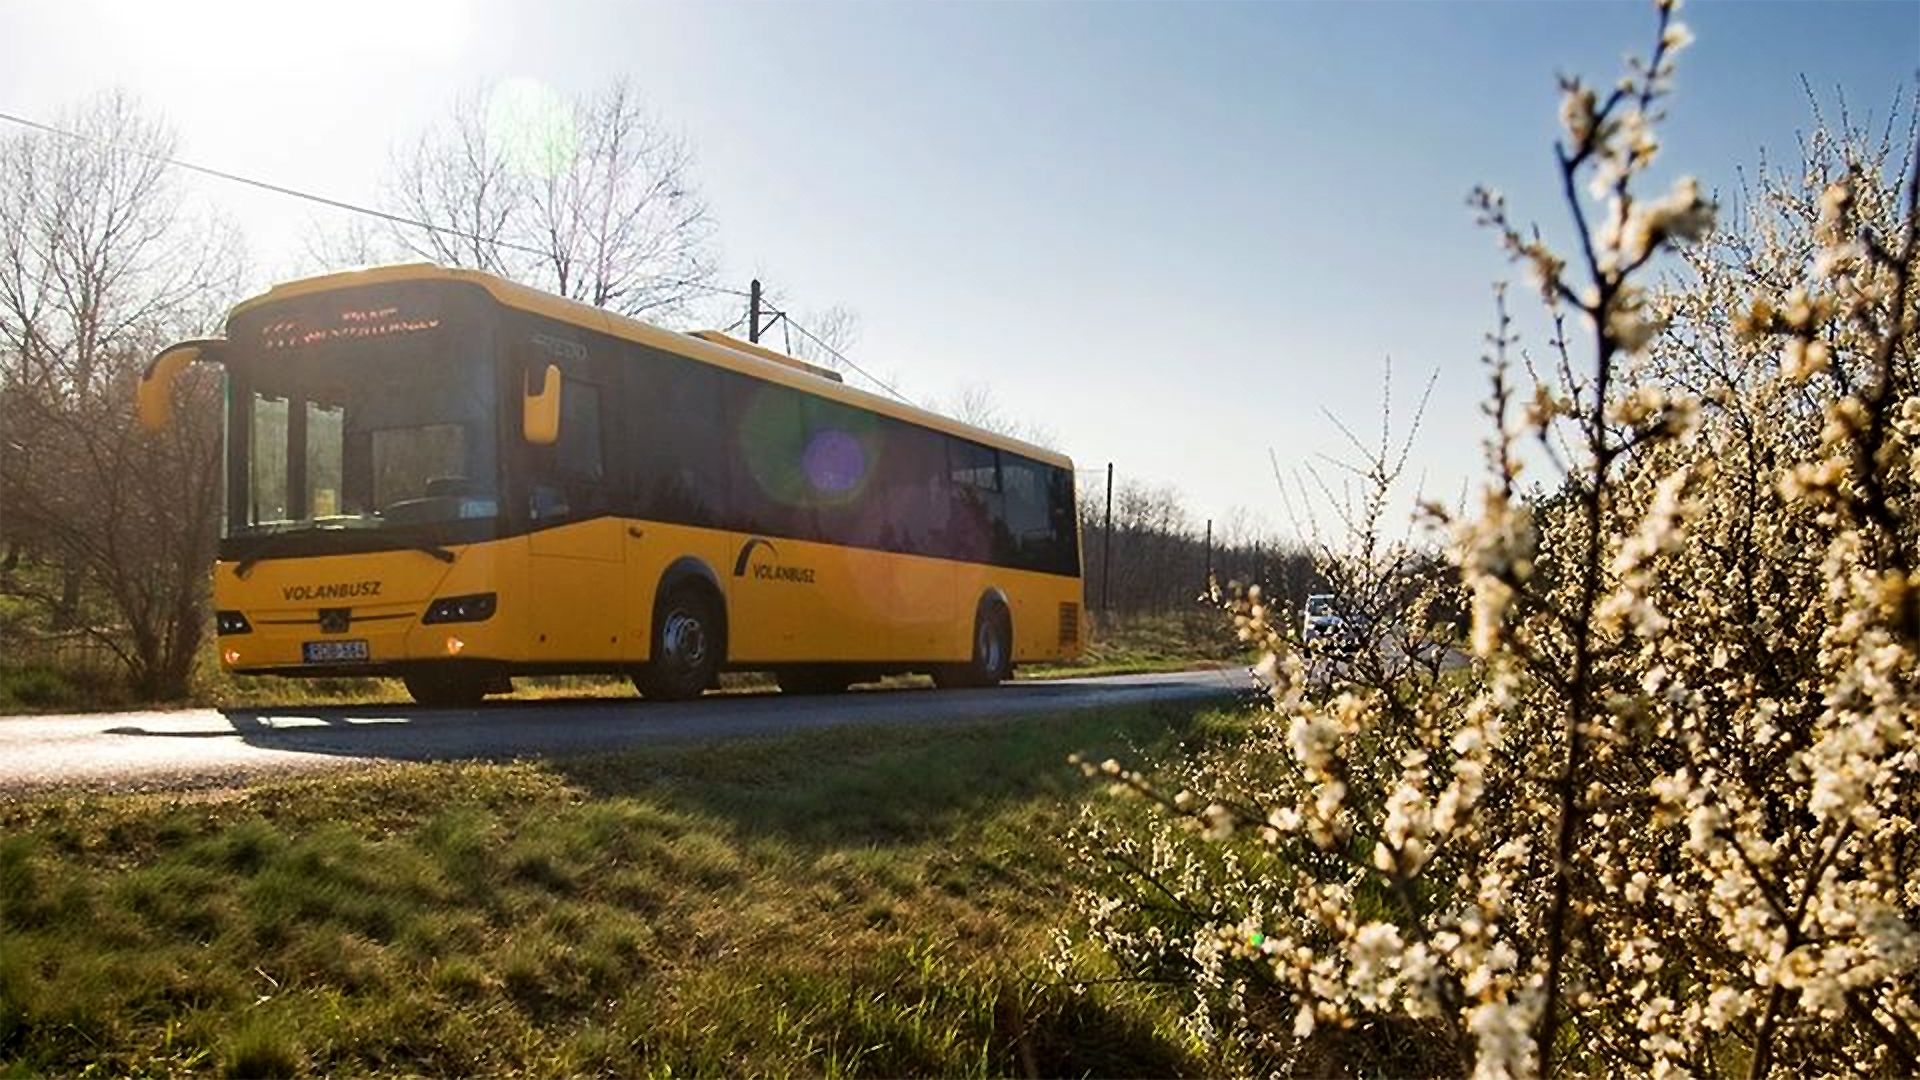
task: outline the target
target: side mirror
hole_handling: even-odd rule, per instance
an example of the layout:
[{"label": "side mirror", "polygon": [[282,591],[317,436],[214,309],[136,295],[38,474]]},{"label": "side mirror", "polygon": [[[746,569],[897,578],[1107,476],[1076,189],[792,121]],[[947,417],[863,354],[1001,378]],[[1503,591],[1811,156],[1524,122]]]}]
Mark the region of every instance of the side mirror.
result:
[{"label": "side mirror", "polygon": [[141,426],[149,431],[157,432],[167,429],[172,423],[173,385],[182,370],[197,361],[224,362],[225,342],[217,339],[204,339],[184,342],[168,347],[155,356],[144,372],[137,388],[136,415]]},{"label": "side mirror", "polygon": [[558,440],[561,411],[561,370],[557,364],[547,364],[542,367],[529,365],[526,371],[527,384],[523,389],[523,436],[528,443],[535,445],[554,445]]}]

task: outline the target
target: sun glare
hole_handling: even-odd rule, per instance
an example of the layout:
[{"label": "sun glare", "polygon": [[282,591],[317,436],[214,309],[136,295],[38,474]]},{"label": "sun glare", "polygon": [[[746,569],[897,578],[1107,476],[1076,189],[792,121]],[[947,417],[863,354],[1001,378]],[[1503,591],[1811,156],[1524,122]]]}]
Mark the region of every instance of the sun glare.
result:
[{"label": "sun glare", "polygon": [[485,113],[488,136],[504,149],[508,162],[518,171],[529,176],[550,177],[564,171],[575,157],[577,142],[573,111],[565,98],[549,85],[531,77],[512,77],[495,84],[487,93]]}]

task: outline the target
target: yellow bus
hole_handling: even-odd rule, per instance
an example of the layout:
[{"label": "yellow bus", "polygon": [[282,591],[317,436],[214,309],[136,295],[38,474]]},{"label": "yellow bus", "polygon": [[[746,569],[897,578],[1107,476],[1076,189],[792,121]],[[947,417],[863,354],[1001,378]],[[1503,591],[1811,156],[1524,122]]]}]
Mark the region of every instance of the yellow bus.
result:
[{"label": "yellow bus", "polygon": [[845,386],[832,373],[715,332],[680,334],[475,272],[413,264],[331,275],[277,286],[232,311],[222,339],[180,343],[154,357],[139,388],[142,423],[168,423],[173,379],[197,359],[225,366],[225,515],[213,583],[220,656],[231,672],[301,676],[396,675],[423,705],[465,705],[510,688],[514,675],[626,673],[647,698],[697,697],[725,670],[770,670],[786,692],[832,692],[887,673],[926,672],[942,686],[996,685],[1019,663],[1073,657],[1081,646],[1080,548],[1071,461],[1061,455]]}]

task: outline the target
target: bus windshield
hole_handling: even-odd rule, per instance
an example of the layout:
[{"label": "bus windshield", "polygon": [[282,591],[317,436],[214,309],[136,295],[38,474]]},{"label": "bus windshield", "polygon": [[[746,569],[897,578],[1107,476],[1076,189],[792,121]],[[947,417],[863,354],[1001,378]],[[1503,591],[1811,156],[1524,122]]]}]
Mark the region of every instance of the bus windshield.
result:
[{"label": "bus windshield", "polygon": [[232,336],[238,346],[230,363],[227,535],[230,539],[296,533],[380,532],[421,527],[443,536],[449,523],[495,520],[499,512],[494,373],[484,350],[460,347],[471,335],[455,334],[431,295],[401,296],[399,302],[345,303],[335,294],[302,301],[299,310],[276,309]]}]

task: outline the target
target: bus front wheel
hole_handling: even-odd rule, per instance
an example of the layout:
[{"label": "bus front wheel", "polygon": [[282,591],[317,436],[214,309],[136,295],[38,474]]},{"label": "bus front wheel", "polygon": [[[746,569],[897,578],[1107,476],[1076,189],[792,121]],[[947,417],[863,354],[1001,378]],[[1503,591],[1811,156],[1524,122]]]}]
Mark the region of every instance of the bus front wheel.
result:
[{"label": "bus front wheel", "polygon": [[635,677],[636,687],[646,698],[660,700],[685,700],[699,697],[716,679],[724,644],[718,608],[708,594],[700,589],[683,587],[672,592],[656,610],[650,661]]},{"label": "bus front wheel", "polygon": [[972,654],[968,662],[936,669],[933,674],[936,685],[942,688],[991,687],[1009,679],[1012,673],[1012,637],[1010,619],[1003,608],[996,604],[983,607],[976,617]]}]

